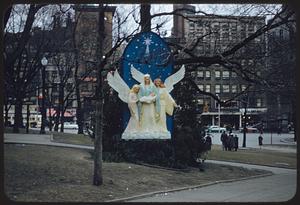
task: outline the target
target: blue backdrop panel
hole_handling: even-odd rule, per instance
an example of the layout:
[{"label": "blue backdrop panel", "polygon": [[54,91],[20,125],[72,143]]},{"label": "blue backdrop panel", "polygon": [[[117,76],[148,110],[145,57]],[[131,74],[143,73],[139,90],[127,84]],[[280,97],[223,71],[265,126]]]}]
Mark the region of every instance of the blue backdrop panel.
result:
[{"label": "blue backdrop panel", "polygon": [[[140,84],[132,78],[130,71],[131,65],[132,65],[138,70],[145,74],[147,73],[150,74],[152,81],[156,78],[160,78],[164,81],[169,76],[173,73],[173,57],[170,49],[166,42],[156,34],[152,32],[143,32],[136,35],[129,43],[125,49],[123,54],[122,59],[121,73],[124,80],[130,88],[135,84]],[[123,120],[123,128],[125,129],[127,125],[130,116],[129,111],[127,105],[124,105]],[[168,130],[172,133],[173,124],[172,121],[172,117],[167,115],[167,126]]]}]

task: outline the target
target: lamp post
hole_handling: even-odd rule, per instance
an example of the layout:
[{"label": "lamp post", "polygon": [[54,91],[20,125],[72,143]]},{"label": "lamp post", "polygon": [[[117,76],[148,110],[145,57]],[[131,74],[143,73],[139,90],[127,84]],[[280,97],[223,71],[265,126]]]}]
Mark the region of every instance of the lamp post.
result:
[{"label": "lamp post", "polygon": [[48,62],[49,61],[45,58],[47,57],[43,57],[41,61],[42,67],[42,111],[41,109],[42,119],[40,133],[41,134],[45,134],[45,125],[46,115],[45,98],[45,76],[46,78],[45,73],[45,68]]},{"label": "lamp post", "polygon": [[[221,126],[220,121],[220,104],[218,101],[218,124],[219,128],[218,133],[220,133],[220,124]],[[218,97],[219,101],[220,99],[220,98],[218,94],[215,95]]]}]

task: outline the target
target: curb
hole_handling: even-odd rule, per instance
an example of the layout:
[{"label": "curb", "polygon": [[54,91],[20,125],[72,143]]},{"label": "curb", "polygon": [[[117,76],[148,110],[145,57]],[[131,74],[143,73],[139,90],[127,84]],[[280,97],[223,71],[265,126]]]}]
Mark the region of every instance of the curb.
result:
[{"label": "curb", "polygon": [[53,143],[55,142],[47,143],[42,143],[44,142],[37,143],[22,141],[24,142],[20,141],[17,142],[13,141],[5,141],[4,144],[23,144],[34,145],[51,146],[57,147],[70,148],[81,149],[92,150],[95,148],[93,147],[85,146],[83,147],[79,147],[82,145],[74,146],[73,145],[73,144]]},{"label": "curb", "polygon": [[125,202],[129,200],[142,198],[147,197],[158,194],[169,193],[174,192],[191,189],[200,188],[212,185],[223,183],[228,183],[232,182],[239,181],[247,180],[255,178],[265,177],[273,175],[273,173],[267,173],[269,174],[264,174],[247,177],[235,179],[230,179],[217,181],[211,182],[205,184],[190,186],[172,189],[162,191],[158,191],[152,192],[147,193],[134,196],[121,198],[117,199],[109,200],[104,202]]},{"label": "curb", "polygon": [[[278,166],[272,165],[265,165],[252,163],[246,162],[241,162],[226,160],[221,160],[209,159],[207,162],[208,163],[213,163],[215,162],[210,162],[209,160],[222,161],[230,163],[239,163],[248,165],[252,165],[263,166],[274,168],[279,168],[286,169],[297,170],[297,168],[287,167]],[[228,165],[231,166],[237,166],[235,165]]]}]

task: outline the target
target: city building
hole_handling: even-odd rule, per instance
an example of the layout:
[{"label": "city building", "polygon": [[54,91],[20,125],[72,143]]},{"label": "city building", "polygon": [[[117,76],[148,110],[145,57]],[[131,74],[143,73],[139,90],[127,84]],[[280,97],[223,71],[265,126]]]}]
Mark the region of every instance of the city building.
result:
[{"label": "city building", "polygon": [[[99,11],[98,6],[86,4],[78,4],[73,6],[75,15],[72,18],[70,14],[63,18],[59,12],[52,16],[53,20],[52,27],[44,30],[38,27],[33,28],[30,40],[30,46],[35,50],[39,49],[43,56],[47,58],[47,64],[44,66],[45,72],[46,95],[45,100],[47,111],[47,120],[55,121],[53,117],[60,106],[64,113],[64,121],[76,121],[77,104],[76,97],[76,93],[74,88],[76,63],[78,63],[78,75],[80,86],[79,87],[83,113],[85,114],[84,120],[89,121],[93,113],[94,107],[93,97],[95,93],[96,77],[97,70],[96,65],[99,56],[96,56],[97,38],[98,32],[97,28],[98,16]],[[30,121],[35,122],[40,126],[41,120],[42,80],[42,75],[43,65],[37,61],[39,68],[31,84],[34,91],[28,95],[27,99],[31,100],[30,111]],[[108,52],[112,47],[112,20],[116,7],[108,6],[105,9],[105,32],[104,49],[103,53]],[[15,110],[13,96],[8,96],[9,101],[4,108],[4,113],[7,112],[10,123],[14,125],[14,116]],[[26,105],[24,105],[22,110],[23,116],[23,124],[26,124]],[[11,33],[7,33],[10,38],[12,44],[17,34]],[[39,48],[37,43],[42,38],[44,42],[43,47]],[[32,56],[29,58],[35,58],[38,56]]]},{"label": "city building", "polygon": [[[268,32],[268,51],[267,74],[272,85],[272,88],[267,93],[267,100],[268,114],[269,118],[266,122],[266,129],[277,131],[280,128],[282,132],[291,130],[296,119],[296,22],[290,22],[290,23],[282,25]],[[288,7],[287,7],[287,11],[282,14],[285,15],[292,10]]]},{"label": "city building", "polygon": [[[219,117],[221,118],[220,123],[221,126],[227,126],[238,129],[242,126],[245,109],[247,110],[247,125],[254,125],[262,121],[267,110],[266,103],[266,98],[264,94],[259,92],[259,86],[251,86],[249,94],[235,97],[247,88],[248,82],[242,79],[242,74],[237,70],[223,67],[218,64],[207,66],[185,65],[194,68],[192,74],[200,90],[215,94],[223,101],[235,98],[225,107],[220,107],[212,97],[201,94],[198,95],[199,117],[204,124],[209,125],[219,125]],[[188,48],[198,42],[193,51],[198,56],[212,56],[219,55],[228,49],[233,45],[239,42],[255,32],[261,27],[265,25],[265,17],[237,16],[221,16],[201,15],[195,14],[195,6],[175,4],[173,9],[187,9],[180,11],[181,15],[174,15],[173,36],[174,39],[180,39],[178,42]],[[250,70],[258,76],[264,75],[265,62],[258,55],[263,56],[266,48],[264,34],[252,41],[241,49],[237,51],[231,59],[239,63],[243,69]]]}]

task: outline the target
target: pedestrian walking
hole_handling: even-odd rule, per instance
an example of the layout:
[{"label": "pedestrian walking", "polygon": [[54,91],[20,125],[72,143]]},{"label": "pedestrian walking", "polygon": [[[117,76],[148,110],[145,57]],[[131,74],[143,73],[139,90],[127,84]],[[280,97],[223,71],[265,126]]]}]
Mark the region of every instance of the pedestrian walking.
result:
[{"label": "pedestrian walking", "polygon": [[277,132],[278,135],[281,135],[282,128],[280,127],[282,126],[279,126]]},{"label": "pedestrian walking", "polygon": [[234,150],[237,151],[238,147],[238,139],[239,139],[237,135],[235,133],[234,139],[234,143],[235,147],[234,145]]},{"label": "pedestrian walking", "polygon": [[261,150],[261,146],[263,145],[263,138],[261,134],[260,134],[258,138],[258,140],[260,148]]},{"label": "pedestrian walking", "polygon": [[225,131],[223,131],[223,133],[221,135],[220,139],[222,143],[222,148],[223,152],[225,150],[227,150],[226,142],[227,140],[227,135]]}]

